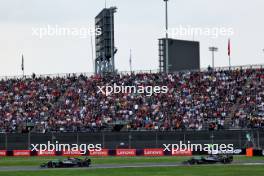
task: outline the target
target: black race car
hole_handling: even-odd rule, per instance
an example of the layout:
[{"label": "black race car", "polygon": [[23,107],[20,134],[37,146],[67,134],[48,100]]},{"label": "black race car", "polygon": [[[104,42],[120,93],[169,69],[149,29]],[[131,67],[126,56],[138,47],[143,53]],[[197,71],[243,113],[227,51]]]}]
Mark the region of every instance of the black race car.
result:
[{"label": "black race car", "polygon": [[62,168],[79,167],[89,167],[91,164],[91,159],[85,158],[86,159],[72,158],[68,158],[64,160],[58,160],[50,161],[46,163],[44,163],[39,167],[44,168]]},{"label": "black race car", "polygon": [[232,163],[233,159],[233,156],[231,155],[208,155],[210,156],[202,157],[194,157],[189,160],[183,164],[186,164],[193,165],[198,164],[215,164],[217,163],[228,164]]}]

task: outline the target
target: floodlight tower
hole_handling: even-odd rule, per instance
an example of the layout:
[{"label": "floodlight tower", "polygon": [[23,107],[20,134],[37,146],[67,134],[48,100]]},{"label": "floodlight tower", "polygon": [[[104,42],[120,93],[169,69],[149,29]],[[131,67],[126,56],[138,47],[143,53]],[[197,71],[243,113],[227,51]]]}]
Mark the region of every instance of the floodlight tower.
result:
[{"label": "floodlight tower", "polygon": [[166,60],[165,64],[166,62],[165,72],[168,73],[169,71],[169,50],[168,46],[169,48],[168,43],[168,1],[170,0],[164,0],[165,4],[165,21],[166,37]]},{"label": "floodlight tower", "polygon": [[209,51],[212,52],[212,68],[214,69],[215,68],[214,57],[214,53],[218,51],[218,48],[216,47],[209,47]]},{"label": "floodlight tower", "polygon": [[116,12],[117,8],[115,7],[111,7],[109,8],[105,8],[97,15],[95,19],[95,23],[96,29],[101,29],[101,35],[97,35],[95,38],[96,57],[95,62],[95,74],[113,73],[115,72],[115,55],[117,51],[117,50],[115,46],[114,33],[115,35],[114,28],[114,15]]}]

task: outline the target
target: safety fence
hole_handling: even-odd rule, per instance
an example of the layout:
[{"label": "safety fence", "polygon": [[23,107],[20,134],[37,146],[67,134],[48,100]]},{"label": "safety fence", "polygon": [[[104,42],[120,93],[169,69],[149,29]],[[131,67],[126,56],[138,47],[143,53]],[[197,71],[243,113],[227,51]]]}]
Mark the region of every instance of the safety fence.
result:
[{"label": "safety fence", "polygon": [[188,142],[192,144],[232,144],[236,148],[244,148],[253,147],[256,149],[264,149],[264,130],[224,130],[220,131],[186,131],[164,132],[112,132],[90,133],[44,133],[46,134],[36,133],[21,134],[17,133],[0,133],[0,150],[27,150],[32,148],[32,144],[47,144],[48,140],[50,143],[73,144],[101,144],[102,148],[112,149],[121,148],[133,148],[137,149],[156,148],[163,148],[165,144],[178,144],[181,142],[187,144]]}]

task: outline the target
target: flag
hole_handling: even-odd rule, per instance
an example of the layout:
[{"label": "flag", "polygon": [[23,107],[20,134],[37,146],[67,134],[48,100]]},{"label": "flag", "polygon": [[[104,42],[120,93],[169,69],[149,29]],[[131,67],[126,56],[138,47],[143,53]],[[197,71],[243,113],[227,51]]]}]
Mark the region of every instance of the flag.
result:
[{"label": "flag", "polygon": [[132,64],[132,60],[131,51],[130,49],[130,54],[129,63]]},{"label": "flag", "polygon": [[22,61],[21,68],[23,72],[24,70],[24,58],[22,53]]},{"label": "flag", "polygon": [[130,71],[132,71],[132,57],[131,48],[130,51],[130,56],[129,61]]},{"label": "flag", "polygon": [[230,38],[228,41],[228,55],[230,58],[231,54],[231,47]]}]

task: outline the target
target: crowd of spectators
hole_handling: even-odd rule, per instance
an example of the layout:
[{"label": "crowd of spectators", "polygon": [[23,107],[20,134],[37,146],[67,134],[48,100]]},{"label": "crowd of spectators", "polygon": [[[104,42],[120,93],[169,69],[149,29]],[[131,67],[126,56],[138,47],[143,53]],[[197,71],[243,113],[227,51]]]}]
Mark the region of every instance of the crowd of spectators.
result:
[{"label": "crowd of spectators", "polygon": [[[264,69],[238,69],[236,70],[222,70],[216,71],[210,70],[202,72],[189,72],[169,74],[149,74],[145,73],[137,74],[94,76],[89,77],[82,75],[70,75],[66,77],[36,77],[20,79],[4,79],[0,81],[0,132],[22,132],[30,130],[43,133],[52,131],[63,132],[74,132],[78,131],[89,132],[111,129],[116,124],[123,125],[125,130],[155,130],[159,131],[182,130],[197,130],[208,129],[212,130],[228,128],[264,128]],[[132,86],[167,86],[169,91],[165,94],[161,93],[148,96],[144,94],[122,93],[107,95],[98,92],[98,86],[105,86],[114,84]]]}]

